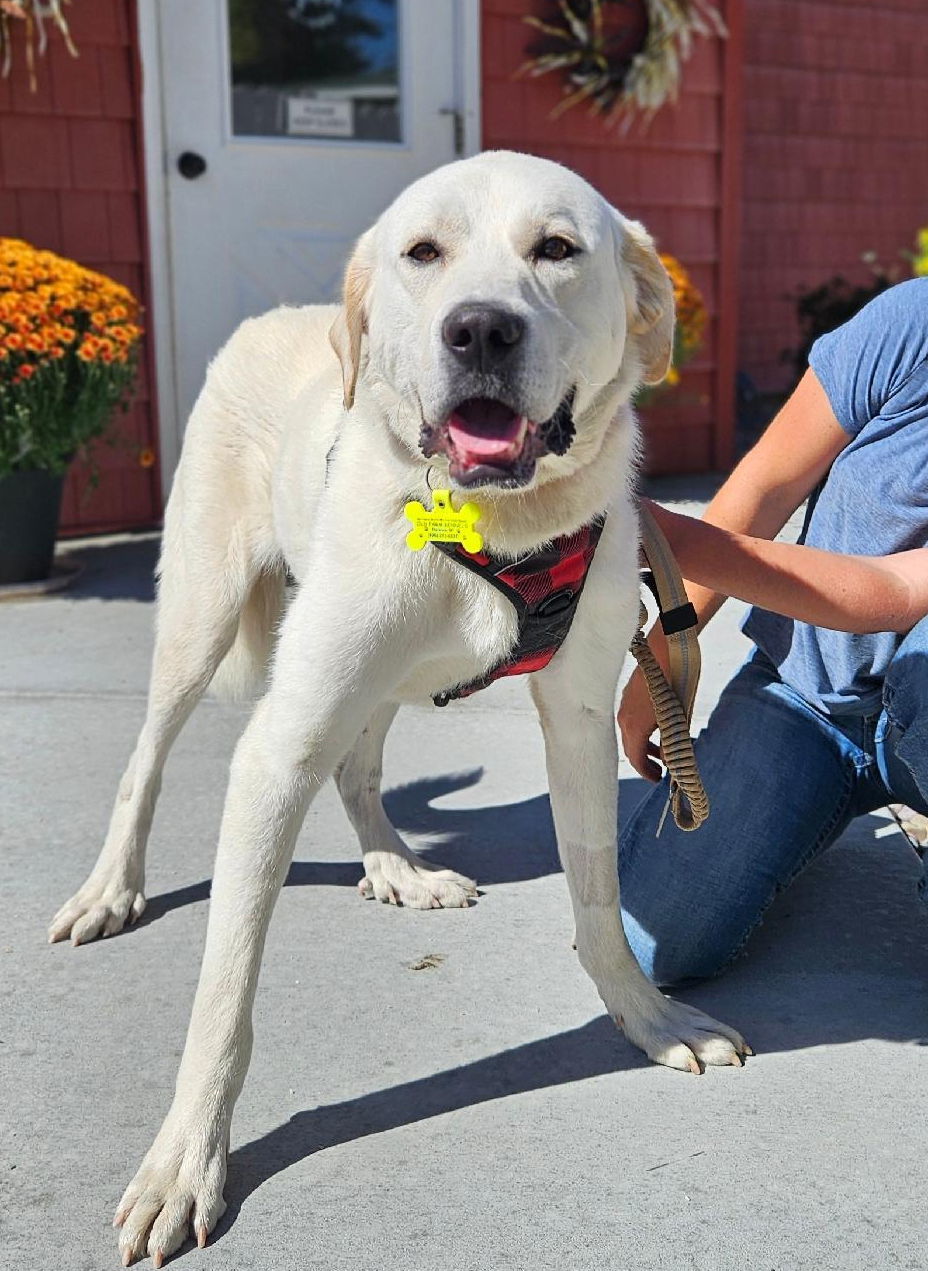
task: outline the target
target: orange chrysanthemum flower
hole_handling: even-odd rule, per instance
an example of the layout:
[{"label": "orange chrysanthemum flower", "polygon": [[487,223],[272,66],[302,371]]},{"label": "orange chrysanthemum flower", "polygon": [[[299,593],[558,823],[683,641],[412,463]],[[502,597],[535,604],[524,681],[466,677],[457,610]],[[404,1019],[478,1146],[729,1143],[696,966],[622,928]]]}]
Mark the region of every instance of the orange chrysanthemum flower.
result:
[{"label": "orange chrysanthemum flower", "polygon": [[674,289],[678,338],[682,362],[688,360],[701,344],[708,316],[701,293],[692,281],[687,271],[677,258],[668,254],[661,254],[661,260],[670,276]]},{"label": "orange chrysanthemum flower", "polygon": [[31,466],[62,473],[74,454],[105,430],[116,406],[127,399],[135,377],[137,351],[142,334],[137,301],[126,287],[94,271],[17,239],[0,238],[0,477],[18,467]]}]

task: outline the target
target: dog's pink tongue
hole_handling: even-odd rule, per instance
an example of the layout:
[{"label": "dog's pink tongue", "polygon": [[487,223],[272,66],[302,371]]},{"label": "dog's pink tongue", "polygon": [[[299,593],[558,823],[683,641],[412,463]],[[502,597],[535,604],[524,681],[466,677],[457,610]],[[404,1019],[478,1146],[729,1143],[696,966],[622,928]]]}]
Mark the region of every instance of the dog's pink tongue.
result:
[{"label": "dog's pink tongue", "polygon": [[448,434],[460,462],[470,466],[485,463],[511,462],[518,458],[523,446],[528,421],[501,403],[486,399],[474,399],[463,404],[448,419]]}]

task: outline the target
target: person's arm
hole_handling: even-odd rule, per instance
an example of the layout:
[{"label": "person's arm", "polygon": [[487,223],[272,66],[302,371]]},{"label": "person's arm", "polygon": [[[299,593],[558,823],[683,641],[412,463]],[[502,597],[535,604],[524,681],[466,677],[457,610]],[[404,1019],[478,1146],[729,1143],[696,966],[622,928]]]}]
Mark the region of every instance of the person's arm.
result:
[{"label": "person's arm", "polygon": [[[827,396],[812,370],[807,371],[795,390],[752,450],[743,458],[709,504],[702,518],[706,524],[763,539],[773,539],[826,473],[852,438],[838,421]],[[682,571],[702,629],[722,604],[726,595],[700,583]]]},{"label": "person's arm", "polygon": [[773,542],[723,529],[691,517],[674,513],[648,501],[649,508],[668,541],[684,576],[716,594],[731,596],[815,626],[861,634],[886,631],[906,633],[928,613],[928,547],[879,557],[845,555],[790,543]]},{"label": "person's arm", "polygon": [[[838,421],[826,394],[813,371],[809,370],[754,448],[742,460],[708,506],[703,519],[709,524],[738,533],[771,540],[830,468],[835,458],[852,438]],[[649,739],[657,727],[643,675],[637,670],[626,685],[618,715],[623,748],[634,769],[651,781],[659,780],[662,771],[655,761],[659,752]],[[725,599],[723,594],[689,579],[686,586],[702,629]],[[657,627],[648,638],[660,664],[667,670],[666,642]]]}]

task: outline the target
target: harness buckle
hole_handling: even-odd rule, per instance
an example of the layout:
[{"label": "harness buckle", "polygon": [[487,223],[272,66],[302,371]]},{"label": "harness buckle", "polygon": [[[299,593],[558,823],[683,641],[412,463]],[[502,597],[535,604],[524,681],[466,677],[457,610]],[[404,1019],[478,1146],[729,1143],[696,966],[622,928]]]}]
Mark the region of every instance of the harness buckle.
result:
[{"label": "harness buckle", "polygon": [[534,611],[538,615],[547,617],[562,613],[571,607],[574,601],[575,593],[571,588],[563,588],[552,593],[541,601]]}]

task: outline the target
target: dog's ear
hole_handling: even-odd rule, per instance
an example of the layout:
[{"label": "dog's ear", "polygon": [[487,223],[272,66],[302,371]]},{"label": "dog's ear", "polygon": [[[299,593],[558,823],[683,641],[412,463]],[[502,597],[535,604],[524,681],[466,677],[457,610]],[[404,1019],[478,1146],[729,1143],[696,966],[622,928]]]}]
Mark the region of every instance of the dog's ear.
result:
[{"label": "dog's ear", "polygon": [[347,266],[343,286],[343,304],[329,331],[329,339],[341,365],[343,380],[345,409],[350,409],[353,405],[360,363],[362,336],[367,332],[367,301],[373,270],[368,232],[358,240]]},{"label": "dog's ear", "polygon": [[637,339],[645,384],[655,384],[664,379],[672,363],[675,313],[673,284],[658,255],[651,237],[640,223],[620,217],[621,256],[632,277],[635,293],[629,320],[629,333]]}]

